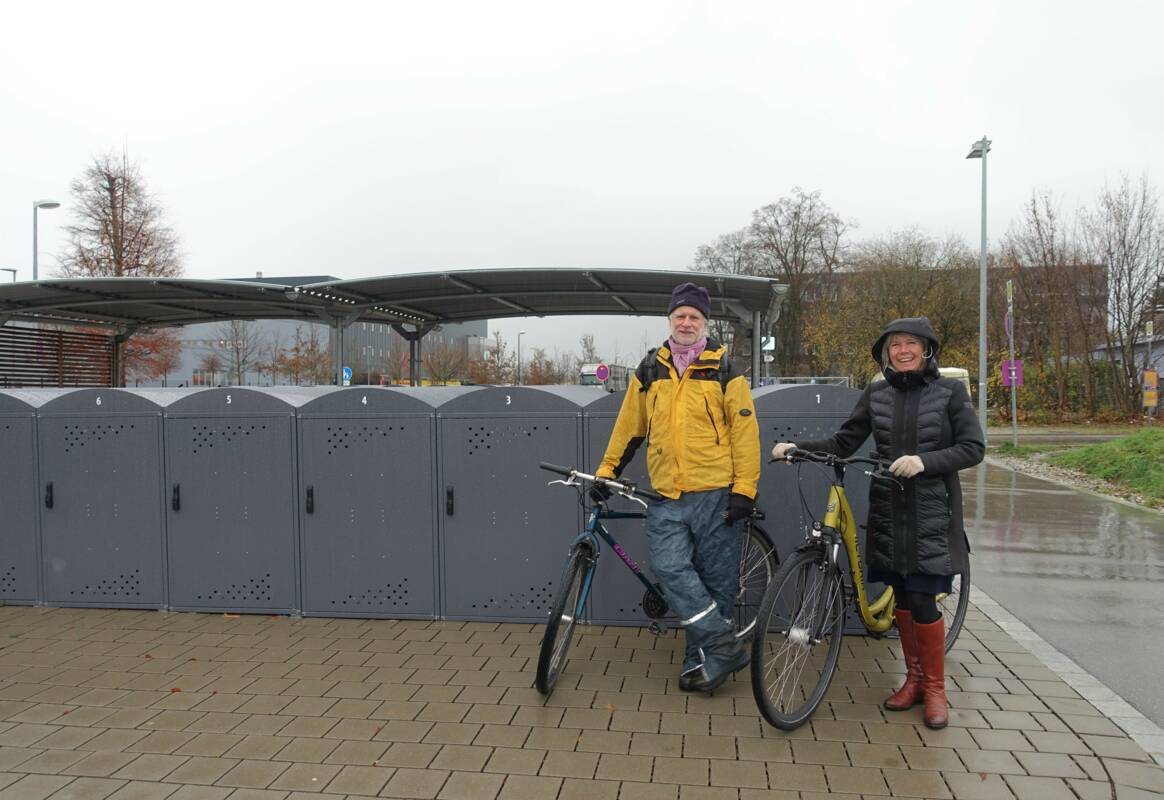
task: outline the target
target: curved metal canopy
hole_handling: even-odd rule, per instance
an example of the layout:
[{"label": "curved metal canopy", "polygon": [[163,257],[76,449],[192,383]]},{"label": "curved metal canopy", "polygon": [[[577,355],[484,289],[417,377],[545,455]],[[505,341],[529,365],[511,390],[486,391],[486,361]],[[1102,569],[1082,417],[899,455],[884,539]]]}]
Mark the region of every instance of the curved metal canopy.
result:
[{"label": "curved metal canopy", "polygon": [[728,316],[750,326],[757,314],[765,318],[786,287],[766,278],[673,271],[614,269],[543,268],[519,269],[460,270],[305,283],[289,278],[266,280],[199,280],[179,278],[78,278],[0,285],[0,322],[22,321],[106,326],[127,329],[176,326],[236,319],[301,319],[346,324],[357,321],[410,324],[425,328],[444,323],[511,317],[565,315],[664,315],[673,286],[690,280],[708,288],[715,316]]}]

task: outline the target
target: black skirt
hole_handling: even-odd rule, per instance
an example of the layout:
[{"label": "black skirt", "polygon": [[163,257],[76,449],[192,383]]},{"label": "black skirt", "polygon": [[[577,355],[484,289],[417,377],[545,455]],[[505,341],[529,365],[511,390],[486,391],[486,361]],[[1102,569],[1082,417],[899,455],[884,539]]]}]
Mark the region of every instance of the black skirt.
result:
[{"label": "black skirt", "polygon": [[[903,576],[897,573],[870,572],[870,581],[889,584],[894,586],[896,591],[902,591],[934,595],[951,593],[953,586],[953,576],[921,574],[915,573]],[[962,587],[962,591],[968,591],[968,587]]]}]

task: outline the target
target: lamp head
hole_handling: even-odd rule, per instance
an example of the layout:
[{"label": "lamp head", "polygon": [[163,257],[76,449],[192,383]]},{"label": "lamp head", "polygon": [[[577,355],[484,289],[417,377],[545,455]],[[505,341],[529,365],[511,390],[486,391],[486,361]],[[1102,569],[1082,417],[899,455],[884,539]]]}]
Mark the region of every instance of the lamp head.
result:
[{"label": "lamp head", "polygon": [[971,150],[966,159],[982,158],[990,151],[992,142],[984,136],[981,140],[974,142]]},{"label": "lamp head", "polygon": [[58,201],[47,199],[34,201],[34,207],[40,209],[54,209],[59,208],[61,204]]}]

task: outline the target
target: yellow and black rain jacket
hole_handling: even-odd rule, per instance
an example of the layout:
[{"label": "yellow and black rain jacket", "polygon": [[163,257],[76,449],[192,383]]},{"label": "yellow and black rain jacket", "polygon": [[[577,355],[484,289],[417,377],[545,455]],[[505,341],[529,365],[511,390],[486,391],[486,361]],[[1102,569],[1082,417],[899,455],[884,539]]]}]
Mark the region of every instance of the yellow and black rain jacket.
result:
[{"label": "yellow and black rain jacket", "polygon": [[597,477],[616,479],[642,443],[646,441],[648,471],[654,491],[674,500],[685,492],[730,488],[731,492],[755,499],[760,472],[760,450],[759,433],[750,387],[744,376],[734,372],[725,347],[710,339],[706,347],[682,376],[677,375],[667,343],[650,353],[638,367],[629,385]]}]

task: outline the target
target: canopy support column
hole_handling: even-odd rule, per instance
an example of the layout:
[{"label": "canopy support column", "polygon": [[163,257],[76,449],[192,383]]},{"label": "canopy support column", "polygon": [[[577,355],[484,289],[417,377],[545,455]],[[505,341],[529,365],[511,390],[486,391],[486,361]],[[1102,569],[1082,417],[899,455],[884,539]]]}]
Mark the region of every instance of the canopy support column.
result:
[{"label": "canopy support column", "polygon": [[413,323],[413,329],[409,330],[403,323],[391,323],[391,327],[403,338],[409,343],[409,386],[420,386],[420,370],[422,359],[422,351],[421,344],[423,337],[436,328],[437,326],[433,324],[422,325]]},{"label": "canopy support column", "polygon": [[757,311],[752,313],[752,350],[751,357],[752,363],[751,388],[756,389],[759,385],[761,370],[762,344],[763,339],[762,316],[760,312]]}]

